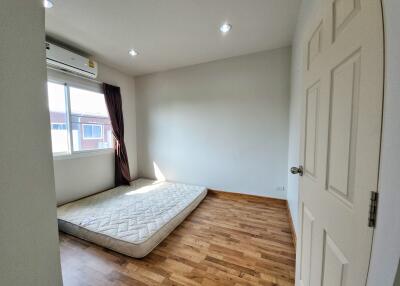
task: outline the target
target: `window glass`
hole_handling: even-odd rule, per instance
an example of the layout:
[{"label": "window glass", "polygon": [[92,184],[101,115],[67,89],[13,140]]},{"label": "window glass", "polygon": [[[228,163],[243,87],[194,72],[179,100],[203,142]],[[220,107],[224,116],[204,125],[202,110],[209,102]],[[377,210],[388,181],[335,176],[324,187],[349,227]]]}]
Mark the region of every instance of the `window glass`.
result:
[{"label": "window glass", "polygon": [[112,148],[112,130],[108,113],[103,94],[91,91],[73,87],[70,87],[71,118],[72,128],[72,141],[73,151],[81,151],[108,148]]},{"label": "window glass", "polygon": [[63,84],[48,82],[48,97],[49,107],[51,126],[51,133],[52,147],[53,153],[68,153],[69,149],[68,142],[67,119],[65,88]]}]

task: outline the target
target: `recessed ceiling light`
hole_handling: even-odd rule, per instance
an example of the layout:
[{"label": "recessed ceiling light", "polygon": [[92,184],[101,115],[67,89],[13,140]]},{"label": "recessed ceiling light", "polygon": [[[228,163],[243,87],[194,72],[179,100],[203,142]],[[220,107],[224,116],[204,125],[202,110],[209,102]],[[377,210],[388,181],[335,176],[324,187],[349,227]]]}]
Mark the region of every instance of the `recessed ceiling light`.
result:
[{"label": "recessed ceiling light", "polygon": [[48,9],[53,7],[54,5],[54,3],[50,0],[43,0],[43,6]]},{"label": "recessed ceiling light", "polygon": [[130,49],[129,52],[129,54],[133,57],[138,55],[138,52],[133,49]]},{"label": "recessed ceiling light", "polygon": [[220,26],[220,31],[223,33],[227,33],[231,30],[232,26],[231,24],[225,23],[224,24]]}]

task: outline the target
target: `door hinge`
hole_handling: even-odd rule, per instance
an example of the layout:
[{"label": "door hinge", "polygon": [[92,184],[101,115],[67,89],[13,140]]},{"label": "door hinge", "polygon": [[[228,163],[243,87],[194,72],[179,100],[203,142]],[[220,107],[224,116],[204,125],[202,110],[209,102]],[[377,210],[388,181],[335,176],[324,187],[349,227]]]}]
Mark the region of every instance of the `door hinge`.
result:
[{"label": "door hinge", "polygon": [[370,203],[369,211],[368,226],[374,228],[375,228],[376,224],[377,211],[378,203],[378,192],[373,191],[371,192]]}]

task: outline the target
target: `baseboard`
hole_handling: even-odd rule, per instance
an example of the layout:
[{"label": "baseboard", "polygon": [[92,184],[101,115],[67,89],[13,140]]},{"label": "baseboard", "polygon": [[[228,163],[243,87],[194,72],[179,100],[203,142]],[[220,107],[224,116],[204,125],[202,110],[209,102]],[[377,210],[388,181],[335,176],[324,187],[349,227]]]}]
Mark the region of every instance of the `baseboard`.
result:
[{"label": "baseboard", "polygon": [[297,238],[296,233],[290,209],[288,202],[289,201],[286,201],[286,205],[287,209],[289,222],[291,230],[292,237],[293,243],[295,247],[296,250]]}]

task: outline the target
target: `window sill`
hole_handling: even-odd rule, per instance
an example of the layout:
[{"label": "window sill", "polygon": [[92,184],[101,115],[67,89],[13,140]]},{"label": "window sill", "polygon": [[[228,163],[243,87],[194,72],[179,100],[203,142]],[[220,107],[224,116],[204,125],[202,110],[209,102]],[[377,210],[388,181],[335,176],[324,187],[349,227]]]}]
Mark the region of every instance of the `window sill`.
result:
[{"label": "window sill", "polygon": [[53,155],[53,160],[57,161],[60,160],[67,160],[80,158],[98,156],[108,154],[112,154],[114,153],[114,149],[112,148],[107,148],[109,149],[96,150],[84,151],[74,152],[71,154],[65,154]]}]

